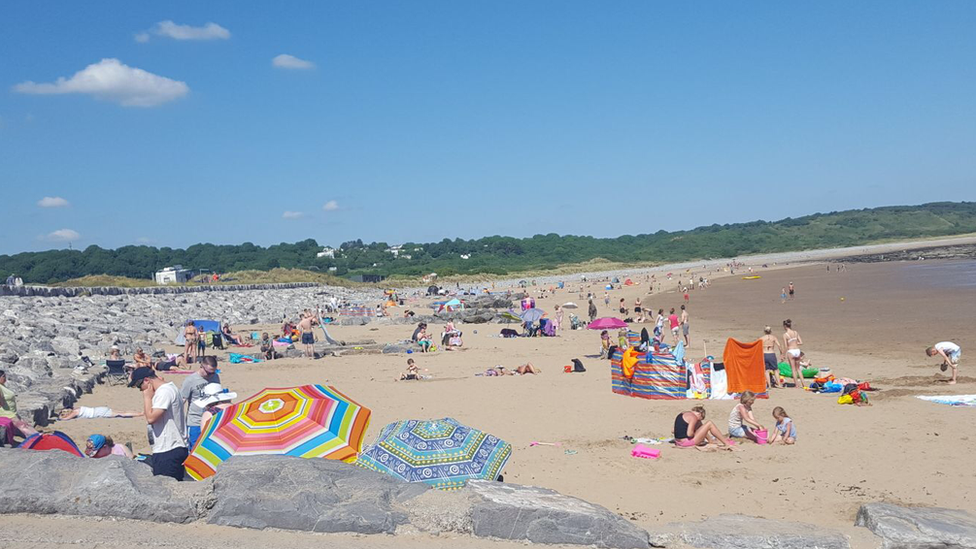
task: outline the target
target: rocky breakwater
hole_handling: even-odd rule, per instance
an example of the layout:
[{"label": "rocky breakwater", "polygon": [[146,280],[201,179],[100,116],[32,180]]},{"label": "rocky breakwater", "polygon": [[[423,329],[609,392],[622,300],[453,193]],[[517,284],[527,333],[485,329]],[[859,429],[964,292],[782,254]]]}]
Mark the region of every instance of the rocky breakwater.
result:
[{"label": "rocky breakwater", "polygon": [[91,391],[104,371],[102,367],[84,368],[83,355],[98,363],[107,355],[112,345],[118,345],[128,356],[139,345],[149,350],[156,346],[174,342],[187,319],[214,319],[234,325],[280,322],[285,317],[294,318],[300,310],[325,302],[333,296],[348,301],[378,301],[380,295],[378,291],[315,286],[298,288],[152,294],[128,293],[117,295],[90,295],[41,297],[0,296],[0,369],[8,374],[8,386],[18,394],[18,413],[25,420],[44,426],[51,415],[66,406],[71,406],[82,393]]}]

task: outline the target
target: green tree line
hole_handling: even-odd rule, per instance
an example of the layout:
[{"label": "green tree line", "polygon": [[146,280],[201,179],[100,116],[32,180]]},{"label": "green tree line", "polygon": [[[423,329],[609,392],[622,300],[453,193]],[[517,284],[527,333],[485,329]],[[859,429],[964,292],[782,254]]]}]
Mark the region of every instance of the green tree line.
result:
[{"label": "green tree line", "polygon": [[177,264],[198,271],[226,272],[280,268],[310,269],[344,276],[364,273],[388,275],[420,276],[434,271],[441,275],[488,273],[501,275],[529,270],[540,270],[601,258],[615,262],[656,263],[858,245],[879,241],[976,233],[976,202],[942,202],[913,206],[898,206],[815,214],[794,219],[705,226],[691,230],[604,238],[550,234],[521,238],[493,236],[469,240],[445,239],[435,243],[403,243],[398,257],[388,251],[389,245],[384,242],[363,243],[360,239],[343,243],[332,258],[315,256],[323,247],[313,239],[264,247],[247,242],[239,245],[196,244],[184,249],[131,246],[110,250],[91,245],[83,250],[57,250],[0,255],[0,277],[16,274],[28,283],[54,283],[89,275],[108,275],[150,279],[155,271]]}]

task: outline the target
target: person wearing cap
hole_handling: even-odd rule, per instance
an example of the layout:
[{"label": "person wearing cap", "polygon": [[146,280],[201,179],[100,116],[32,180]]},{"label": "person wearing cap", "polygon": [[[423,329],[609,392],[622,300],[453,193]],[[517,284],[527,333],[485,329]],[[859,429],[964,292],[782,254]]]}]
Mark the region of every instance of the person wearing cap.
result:
[{"label": "person wearing cap", "polygon": [[203,391],[204,387],[211,383],[220,384],[220,378],[217,372],[217,360],[214,355],[199,357],[199,369],[185,379],[181,387],[180,395],[186,403],[187,407],[186,417],[188,446],[192,447],[199,436],[201,427],[201,416],[203,412],[203,408],[196,406],[195,402],[205,397]]},{"label": "person wearing cap", "polygon": [[226,390],[218,383],[210,383],[203,388],[204,397],[194,402],[193,405],[198,407],[203,410],[201,417],[201,421],[198,428],[201,432],[204,429],[212,417],[222,410],[231,406],[231,401],[237,397],[237,393]]},{"label": "person wearing cap", "polygon": [[93,434],[86,440],[85,455],[91,458],[103,458],[110,455],[117,455],[130,459],[134,458],[132,454],[125,446],[116,444],[111,437],[99,434]]},{"label": "person wearing cap", "polygon": [[139,388],[143,395],[144,414],[153,434],[151,467],[154,475],[169,476],[179,481],[183,480],[185,472],[182,466],[188,455],[186,436],[186,424],[183,400],[175,384],[168,382],[157,376],[156,371],[149,367],[140,367],[133,371],[129,387]]}]

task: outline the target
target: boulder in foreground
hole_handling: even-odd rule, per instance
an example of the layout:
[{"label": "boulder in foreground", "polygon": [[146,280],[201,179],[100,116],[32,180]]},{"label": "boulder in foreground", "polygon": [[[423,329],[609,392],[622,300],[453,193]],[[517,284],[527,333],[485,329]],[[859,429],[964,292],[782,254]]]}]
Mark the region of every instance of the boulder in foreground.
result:
[{"label": "boulder in foreground", "polygon": [[931,507],[906,507],[884,503],[871,503],[860,506],[855,525],[866,527],[883,539],[883,549],[976,549],[976,516],[965,511]]},{"label": "boulder in foreground", "polygon": [[115,456],[98,459],[80,458],[58,450],[42,451],[19,449],[0,449],[0,513],[25,513],[115,517],[162,522],[185,523],[197,520],[211,503],[209,482],[193,483],[187,482],[181,483],[167,477],[154,477],[148,465]]},{"label": "boulder in foreground", "polygon": [[216,502],[207,520],[213,524],[262,529],[267,528],[336,533],[343,532],[366,534],[394,533],[397,527],[408,522],[405,514],[393,508],[394,503],[414,497],[429,489],[426,485],[404,483],[393,478],[337,461],[268,455],[261,456],[233,457],[221,464],[213,478]]},{"label": "boulder in foreground", "polygon": [[804,523],[765,519],[733,514],[725,514],[711,517],[699,522],[675,523],[668,526],[673,533],[672,537],[684,544],[694,547],[714,549],[849,549],[849,542],[845,536],[836,531]]}]

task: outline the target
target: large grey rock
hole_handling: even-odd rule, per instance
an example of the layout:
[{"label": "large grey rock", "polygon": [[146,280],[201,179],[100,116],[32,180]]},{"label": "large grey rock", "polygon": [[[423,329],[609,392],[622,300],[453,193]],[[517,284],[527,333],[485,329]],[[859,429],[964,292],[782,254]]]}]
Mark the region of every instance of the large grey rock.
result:
[{"label": "large grey rock", "polygon": [[976,549],[976,516],[966,511],[932,507],[919,507],[913,508],[884,503],[870,503],[861,506],[858,512],[855,525],[866,527],[883,539],[883,549]]},{"label": "large grey rock", "polygon": [[388,476],[337,461],[280,456],[249,456],[232,458],[221,464],[213,478],[216,501],[207,521],[214,524],[262,529],[267,528],[323,532],[348,532],[366,534],[393,533],[398,526],[407,523],[407,514],[393,507],[397,503],[414,497],[429,489],[426,485],[405,483]]},{"label": "large grey rock", "polygon": [[186,523],[196,520],[210,504],[210,483],[181,483],[167,477],[154,477],[147,465],[115,456],[99,459],[80,458],[58,450],[44,451],[0,448],[0,513],[25,513],[117,517],[162,522]]},{"label": "large grey rock", "polygon": [[471,523],[472,533],[477,536],[514,540],[526,540],[534,543],[591,545],[602,548],[629,549],[646,549],[649,544],[649,534],[621,517],[600,506],[547,489],[486,481],[470,481],[467,488],[474,500],[471,510]]},{"label": "large grey rock", "polygon": [[836,531],[804,523],[763,519],[741,515],[723,514],[703,521],[690,523],[672,523],[668,528],[680,542],[694,547],[716,549],[850,549],[849,541],[845,536]]}]

